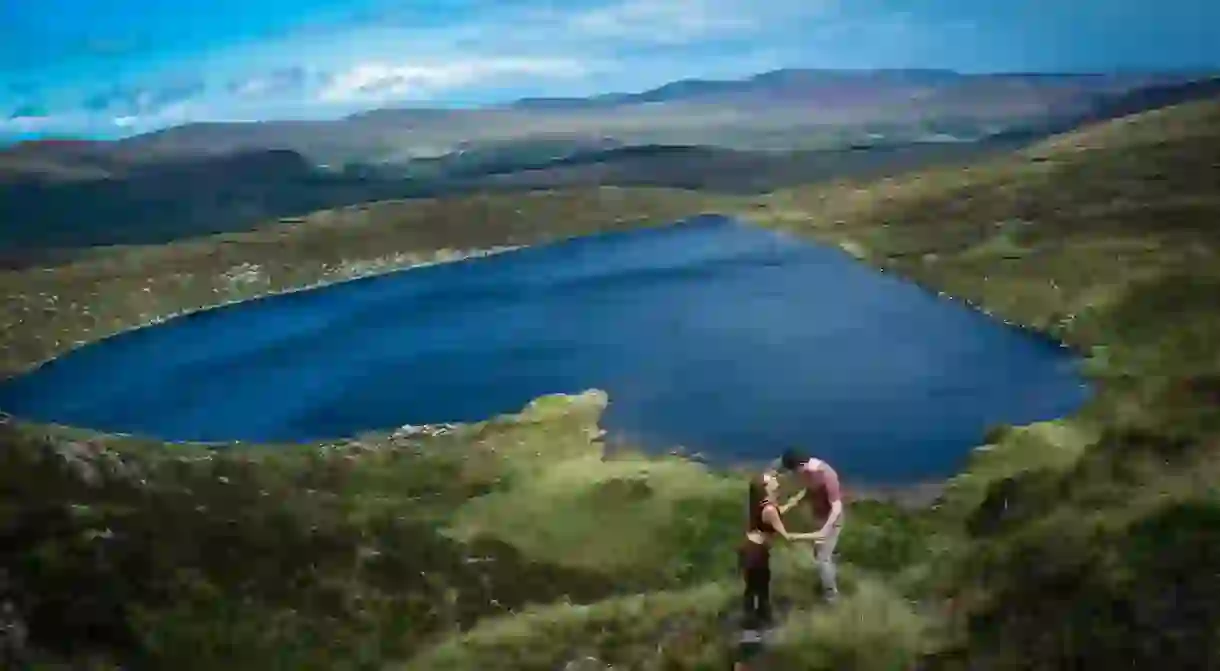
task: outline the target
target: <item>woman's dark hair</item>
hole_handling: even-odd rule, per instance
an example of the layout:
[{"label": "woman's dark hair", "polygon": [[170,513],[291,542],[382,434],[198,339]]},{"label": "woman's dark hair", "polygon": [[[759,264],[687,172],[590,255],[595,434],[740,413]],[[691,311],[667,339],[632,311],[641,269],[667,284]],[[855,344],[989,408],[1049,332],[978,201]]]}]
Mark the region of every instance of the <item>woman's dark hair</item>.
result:
[{"label": "woman's dark hair", "polygon": [[748,493],[748,503],[749,507],[748,514],[748,529],[753,530],[762,528],[763,522],[762,516],[763,504],[767,497],[765,482],[765,474],[760,474],[752,477],[749,482]]}]

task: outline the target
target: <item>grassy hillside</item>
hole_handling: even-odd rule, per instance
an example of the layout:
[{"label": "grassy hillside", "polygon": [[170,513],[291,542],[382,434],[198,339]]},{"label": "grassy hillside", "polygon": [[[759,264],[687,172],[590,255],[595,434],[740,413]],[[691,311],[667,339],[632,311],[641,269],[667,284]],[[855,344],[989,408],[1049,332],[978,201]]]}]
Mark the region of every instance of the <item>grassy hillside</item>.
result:
[{"label": "grassy hillside", "polygon": [[816,151],[751,152],[706,146],[645,145],[583,153],[533,166],[519,165],[512,170],[479,178],[476,184],[485,189],[560,188],[594,184],[625,186],[662,186],[728,194],[759,194],[790,186],[834,179],[889,176],[934,165],[966,163],[970,159],[1015,149],[1021,142],[975,142],[911,143]]},{"label": "grassy hillside", "polygon": [[1220,529],[1220,450],[1220,161],[1220,105],[1210,101],[1117,120],[1045,142],[1012,157],[960,172],[934,171],[859,187],[840,185],[775,193],[756,205],[755,220],[840,245],[862,258],[982,307],[1006,319],[1048,331],[1088,353],[1087,368],[1100,384],[1099,400],[1077,418],[1003,434],[951,488],[941,512],[962,519],[967,536],[947,588],[968,611],[966,653],[971,662],[993,668],[1129,667],[1211,668],[1220,662],[1218,589],[1213,566]]},{"label": "grassy hillside", "polygon": [[[15,372],[71,346],[176,311],[408,264],[437,249],[520,244],[705,210],[739,211],[758,223],[834,244],[887,272],[898,272],[1010,320],[1046,330],[1081,348],[1101,391],[1096,402],[1075,418],[995,431],[933,509],[903,510],[878,502],[856,501],[841,546],[846,597],[833,611],[813,604],[814,578],[793,550],[778,553],[776,587],[788,617],[760,668],[799,669],[1137,668],[1212,668],[1220,663],[1220,555],[1220,301],[1220,104],[1193,104],[1095,126],[965,170],[947,168],[883,180],[794,188],[758,198],[713,198],[693,192],[616,189],[376,205],[312,217],[298,225],[147,249],[106,249],[64,268],[3,274],[6,372]],[[731,548],[740,534],[744,488],[740,477],[676,458],[604,457],[594,436],[604,394],[541,399],[519,415],[427,434],[366,435],[336,444],[280,449],[234,446],[217,451],[8,422],[0,427],[1,601],[9,599],[42,660],[93,659],[97,668],[266,669],[552,669],[558,668],[727,669],[726,617],[737,600]]]},{"label": "grassy hillside", "polygon": [[845,176],[884,175],[996,152],[1015,146],[1013,142],[923,143],[834,151],[778,152],[742,152],[714,146],[687,147],[643,146],[604,150],[575,139],[476,147],[434,159],[374,166],[350,165],[340,170],[321,170],[290,151],[251,151],[229,155],[170,158],[123,164],[108,153],[110,145],[99,143],[94,155],[45,150],[43,155],[28,156],[33,150],[0,151],[0,262],[12,267],[42,263],[49,252],[77,252],[92,245],[157,244],[214,234],[251,230],[275,220],[295,218],[320,209],[337,209],[359,203],[409,198],[454,197],[463,194],[620,186],[696,189],[720,193],[757,194],[792,185]]}]

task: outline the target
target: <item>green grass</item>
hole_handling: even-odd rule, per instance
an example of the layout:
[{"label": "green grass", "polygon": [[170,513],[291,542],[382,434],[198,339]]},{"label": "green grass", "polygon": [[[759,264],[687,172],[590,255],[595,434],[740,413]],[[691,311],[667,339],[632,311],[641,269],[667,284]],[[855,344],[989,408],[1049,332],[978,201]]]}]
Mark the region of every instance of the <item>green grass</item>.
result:
[{"label": "green grass", "polygon": [[622,665],[638,669],[706,669],[723,668],[727,659],[722,613],[737,600],[735,587],[712,583],[695,588],[615,598],[588,607],[550,606],[511,617],[488,621],[471,631],[448,640],[413,659],[401,671],[437,671],[496,668],[547,671],[576,660],[592,658],[606,665]]},{"label": "green grass", "polygon": [[[421,641],[487,616],[557,599],[594,600],[622,590],[622,576],[564,567],[523,555],[512,546],[482,536],[457,544],[437,528],[448,507],[496,487],[496,475],[510,471],[508,467],[473,463],[483,456],[511,455],[525,437],[537,435],[538,418],[529,411],[476,428],[479,448],[452,453],[454,438],[400,446],[384,445],[370,454],[293,450],[234,450],[218,452],[171,447],[159,455],[125,455],[121,449],[82,462],[97,471],[90,479],[64,461],[71,442],[48,441],[6,425],[0,473],[6,494],[0,516],[5,538],[4,563],[17,584],[39,644],[93,641],[102,650],[158,668],[370,668],[370,662],[407,654]],[[599,396],[573,398],[563,422],[547,421],[547,435],[563,444],[565,423],[572,443],[588,439],[585,430],[597,421]],[[127,462],[134,471],[102,466],[112,460]]]},{"label": "green grass", "polygon": [[[515,483],[513,487],[478,498],[456,510],[453,533],[463,539],[482,534],[499,538],[521,549],[524,553],[558,563],[590,567],[617,568],[646,565],[665,565],[683,551],[685,538],[679,532],[684,516],[716,509],[728,502],[735,516],[740,516],[741,483],[713,475],[694,463],[675,460],[658,461],[637,459],[603,462],[599,454],[557,462],[535,477]],[[739,540],[730,536],[729,543]]]},{"label": "green grass", "polygon": [[[309,217],[303,223],[158,247],[102,250],[62,268],[4,273],[4,372],[18,372],[75,345],[178,312],[444,257],[439,251],[528,243],[716,210],[743,213],[753,221],[844,248],[863,261],[972,303],[1002,319],[1052,333],[1082,351],[1099,395],[1072,418],[1021,427],[997,427],[929,510],[854,499],[840,548],[845,599],[834,611],[817,606],[817,580],[801,548],[777,549],[775,589],[789,617],[764,669],[833,669],[1104,668],[1160,663],[1170,668],[1206,668],[1220,663],[1220,600],[1214,572],[1220,481],[1220,229],[1220,105],[1188,105],[1096,126],[964,170],[943,168],[881,180],[790,189],[747,201],[664,190],[606,189],[373,205]],[[43,661],[190,669],[553,669],[585,656],[631,669],[726,669],[725,619],[737,600],[733,548],[740,539],[745,487],[741,474],[716,472],[691,461],[626,454],[606,459],[594,438],[606,397],[592,393],[540,399],[520,414],[468,425],[439,437],[407,438],[378,434],[314,446],[171,446],[73,428],[7,423],[0,430],[0,558],[9,575],[0,595],[17,603]]]},{"label": "green grass", "polygon": [[882,583],[866,581],[859,584],[854,593],[847,597],[833,610],[813,609],[795,614],[775,634],[775,642],[767,656],[768,668],[813,671],[838,671],[842,669],[861,671],[903,671],[912,667],[924,653],[936,649],[938,632],[933,618],[919,612],[906,600],[895,594]]},{"label": "green grass", "polygon": [[963,472],[949,480],[939,506],[941,514],[963,519],[982,504],[992,484],[1033,471],[1047,471],[1062,472],[1073,467],[1085,450],[1097,440],[1096,431],[1079,420],[1057,420],[1020,427],[1008,427],[990,443],[976,448]]}]

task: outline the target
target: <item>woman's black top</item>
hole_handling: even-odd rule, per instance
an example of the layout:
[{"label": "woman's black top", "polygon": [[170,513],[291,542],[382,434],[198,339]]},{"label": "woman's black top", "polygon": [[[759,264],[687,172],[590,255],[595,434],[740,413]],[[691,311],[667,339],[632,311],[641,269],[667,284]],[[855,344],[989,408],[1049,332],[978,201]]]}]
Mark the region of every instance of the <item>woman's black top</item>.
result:
[{"label": "woman's black top", "polygon": [[763,513],[767,507],[775,505],[770,499],[764,499],[756,509],[751,511],[749,523],[749,531],[755,531],[767,534],[775,533],[775,530],[771,523],[765,520]]},{"label": "woman's black top", "polygon": [[[758,543],[746,538],[740,549],[740,566],[742,570],[756,570],[769,568],[770,542]],[[768,499],[764,499],[756,509],[750,511],[748,532],[758,532],[769,535],[775,532],[774,526],[763,518],[763,511],[769,506],[775,505]]]}]

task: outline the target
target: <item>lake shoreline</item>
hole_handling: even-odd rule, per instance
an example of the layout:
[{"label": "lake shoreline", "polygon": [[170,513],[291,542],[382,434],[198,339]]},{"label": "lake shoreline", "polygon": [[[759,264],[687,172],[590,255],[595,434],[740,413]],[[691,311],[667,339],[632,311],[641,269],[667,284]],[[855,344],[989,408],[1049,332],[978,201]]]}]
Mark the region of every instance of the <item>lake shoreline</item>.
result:
[{"label": "lake shoreline", "polygon": [[211,304],[151,317],[93,340],[77,342],[74,347],[50,357],[34,362],[16,371],[0,371],[0,383],[29,373],[79,347],[143,329],[161,325],[174,320],[237,305],[371,279],[409,270],[482,258],[525,248],[527,245],[506,246],[464,250],[438,250],[432,253],[435,258],[388,266],[371,272],[357,273],[334,278],[325,278],[311,283],[259,292],[235,298],[230,298]]}]

